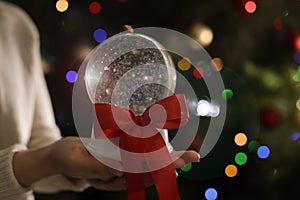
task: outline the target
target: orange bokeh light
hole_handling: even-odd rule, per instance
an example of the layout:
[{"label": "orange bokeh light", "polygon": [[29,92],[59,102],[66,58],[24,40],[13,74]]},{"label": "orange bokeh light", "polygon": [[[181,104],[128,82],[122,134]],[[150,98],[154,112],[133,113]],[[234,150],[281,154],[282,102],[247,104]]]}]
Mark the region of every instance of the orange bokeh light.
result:
[{"label": "orange bokeh light", "polygon": [[248,138],[247,137],[244,133],[239,133],[235,135],[234,140],[236,144],[236,145],[240,146],[244,146],[247,142]]},{"label": "orange bokeh light", "polygon": [[217,57],[212,59],[212,63],[215,68],[217,71],[221,71],[223,68],[223,61],[219,58]]},{"label": "orange bokeh light", "polygon": [[225,173],[228,177],[232,177],[236,176],[237,172],[238,171],[236,166],[231,164],[232,165],[228,165],[225,169]]},{"label": "orange bokeh light", "polygon": [[69,5],[68,1],[64,0],[58,0],[56,3],[56,9],[60,12],[64,12],[68,9]]}]

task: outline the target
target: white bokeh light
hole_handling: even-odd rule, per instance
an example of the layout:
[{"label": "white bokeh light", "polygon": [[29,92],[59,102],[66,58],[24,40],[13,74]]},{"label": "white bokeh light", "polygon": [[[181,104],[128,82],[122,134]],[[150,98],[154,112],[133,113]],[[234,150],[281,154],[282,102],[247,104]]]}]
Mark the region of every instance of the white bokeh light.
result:
[{"label": "white bokeh light", "polygon": [[200,100],[197,105],[196,111],[196,115],[199,116],[213,117],[217,117],[218,116],[220,112],[220,106],[212,102],[210,102],[206,100]]}]

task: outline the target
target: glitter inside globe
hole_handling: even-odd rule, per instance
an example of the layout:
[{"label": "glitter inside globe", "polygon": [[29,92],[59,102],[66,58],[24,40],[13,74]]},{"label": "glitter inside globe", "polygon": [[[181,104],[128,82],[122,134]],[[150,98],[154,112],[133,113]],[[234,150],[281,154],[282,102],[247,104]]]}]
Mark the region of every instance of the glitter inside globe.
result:
[{"label": "glitter inside globe", "polygon": [[88,61],[85,76],[85,80],[89,97],[93,103],[107,103],[130,109],[136,114],[141,114],[152,104],[174,93],[176,78],[176,73],[174,65],[167,51],[157,42],[151,38],[142,34],[130,33],[121,33],[108,39],[96,47],[88,58]]}]

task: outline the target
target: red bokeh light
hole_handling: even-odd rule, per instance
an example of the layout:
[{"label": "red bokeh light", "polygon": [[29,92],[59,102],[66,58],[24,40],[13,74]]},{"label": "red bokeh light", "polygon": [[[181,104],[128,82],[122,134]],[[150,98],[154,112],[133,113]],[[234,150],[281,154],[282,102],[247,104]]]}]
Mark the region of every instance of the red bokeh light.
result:
[{"label": "red bokeh light", "polygon": [[245,3],[245,9],[247,13],[251,14],[255,12],[257,7],[256,3],[253,1],[249,1]]},{"label": "red bokeh light", "polygon": [[298,51],[300,51],[300,35],[298,35],[295,40],[295,49]]},{"label": "red bokeh light", "polygon": [[98,14],[100,12],[101,8],[101,6],[99,2],[92,2],[91,4],[90,2],[89,9],[92,14]]},{"label": "red bokeh light", "polygon": [[282,22],[280,18],[278,17],[276,18],[275,18],[273,22],[273,27],[274,25],[275,29],[280,30],[284,29],[283,28]]},{"label": "red bokeh light", "polygon": [[193,71],[193,76],[198,79],[203,78],[204,74],[204,69],[202,68],[195,68]]}]

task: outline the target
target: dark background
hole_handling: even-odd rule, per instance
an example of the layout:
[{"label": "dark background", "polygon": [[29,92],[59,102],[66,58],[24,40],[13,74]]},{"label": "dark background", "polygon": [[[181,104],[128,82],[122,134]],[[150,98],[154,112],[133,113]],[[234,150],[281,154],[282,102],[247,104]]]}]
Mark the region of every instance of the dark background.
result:
[{"label": "dark background", "polygon": [[[294,59],[296,38],[300,36],[300,0],[272,0],[257,0],[257,11],[252,14],[247,13],[244,8],[245,0],[233,0],[221,1],[217,0],[203,1],[153,0],[149,1],[137,0],[99,0],[101,11],[97,14],[90,14],[89,9],[90,0],[69,1],[69,7],[67,11],[62,13],[58,12],[55,7],[56,1],[34,0],[16,0],[10,1],[22,7],[30,15],[40,31],[41,43],[41,52],[44,60],[46,77],[53,104],[57,123],[61,130],[63,136],[77,135],[73,120],[71,106],[72,84],[66,81],[65,76],[69,69],[77,70],[82,60],[81,56],[84,49],[91,49],[97,45],[93,37],[93,31],[97,28],[102,28],[106,30],[108,37],[123,31],[122,25],[129,24],[135,28],[152,26],[173,29],[193,37],[192,30],[195,24],[201,23],[213,29],[214,38],[212,42],[206,49],[212,58],[219,57],[224,61],[224,68],[221,72],[226,87],[232,88],[235,98],[228,102],[228,114],[223,132],[220,139],[212,153],[198,164],[193,165],[192,170],[188,172],[179,171],[178,183],[180,192],[183,200],[205,199],[204,194],[207,188],[212,187],[218,191],[218,199],[277,199],[300,198],[299,190],[300,166],[299,152],[300,144],[298,140],[291,140],[291,135],[300,130],[300,112],[296,105],[296,101],[300,99],[299,84],[293,77],[297,72],[298,63]],[[246,147],[240,149],[248,154],[248,160],[246,164],[238,167],[238,175],[229,179],[223,172],[227,165],[234,162],[234,154],[241,150],[232,143],[233,135],[239,131],[246,132],[250,139],[255,139],[262,145],[267,145],[271,151],[270,157],[264,160],[259,158]],[[91,188],[81,193],[65,192],[51,195],[37,194],[37,199],[126,199],[125,192],[111,192],[99,191]],[[148,188],[147,193],[148,199],[157,199],[154,188]]]}]

